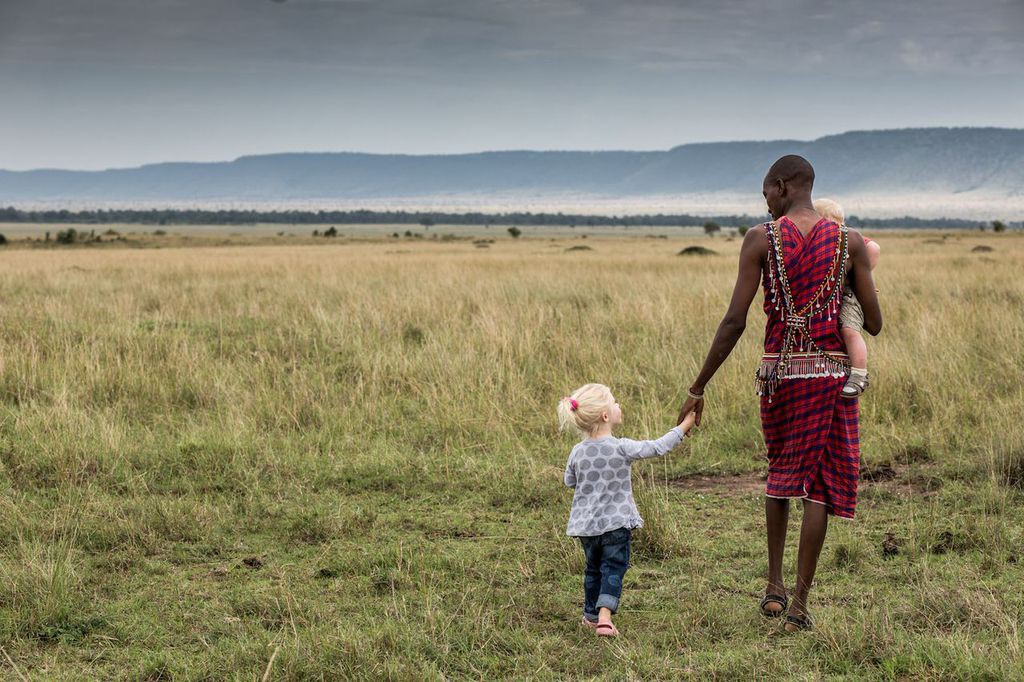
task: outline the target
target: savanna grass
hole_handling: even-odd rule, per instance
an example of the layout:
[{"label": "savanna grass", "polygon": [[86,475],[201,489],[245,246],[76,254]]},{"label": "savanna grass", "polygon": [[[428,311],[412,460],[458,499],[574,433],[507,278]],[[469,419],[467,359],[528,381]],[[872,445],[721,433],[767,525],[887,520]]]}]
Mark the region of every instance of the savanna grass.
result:
[{"label": "savanna grass", "polygon": [[[872,386],[861,403],[863,463],[885,473],[863,487],[857,521],[832,523],[811,605],[819,627],[811,634],[785,638],[756,614],[764,581],[763,501],[756,491],[765,466],[752,381],[763,317],[754,304],[745,337],[709,387],[705,425],[680,451],[636,467],[637,497],[648,526],[638,533],[615,642],[599,642],[578,627],[582,555],[563,530],[569,499],[560,477],[572,441],[555,430],[554,405],[569,389],[591,380],[609,384],[626,410],[626,436],[658,436],[668,428],[729,299],[739,242],[715,239],[715,256],[688,258],[675,255],[694,240],[588,240],[591,251],[567,251],[571,240],[497,239],[485,252],[466,242],[128,250],[33,250],[0,254],[2,371],[0,387],[0,670],[32,679],[254,679],[447,678],[704,678],[997,679],[1021,677],[1024,599],[1021,595],[1024,330],[1024,241],[1018,235],[959,235],[938,243],[910,233],[881,236],[884,254],[877,276],[887,322],[882,335],[870,341]],[[695,474],[713,481],[699,490],[688,483]],[[896,551],[882,552],[887,532]]]}]

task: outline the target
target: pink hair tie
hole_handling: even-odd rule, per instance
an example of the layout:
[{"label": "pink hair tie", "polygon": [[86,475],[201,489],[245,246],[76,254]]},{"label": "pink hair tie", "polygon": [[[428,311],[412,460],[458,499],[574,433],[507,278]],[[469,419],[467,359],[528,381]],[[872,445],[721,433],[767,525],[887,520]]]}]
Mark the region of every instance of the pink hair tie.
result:
[{"label": "pink hair tie", "polygon": [[578,402],[574,399],[570,397],[566,397],[566,399],[570,403],[571,409],[571,411],[575,411],[574,412],[578,410]]}]

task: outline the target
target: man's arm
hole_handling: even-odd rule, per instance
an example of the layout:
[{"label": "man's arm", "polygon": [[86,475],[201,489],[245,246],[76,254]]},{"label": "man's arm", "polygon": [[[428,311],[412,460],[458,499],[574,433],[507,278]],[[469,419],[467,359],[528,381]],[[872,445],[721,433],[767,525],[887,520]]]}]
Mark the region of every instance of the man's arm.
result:
[{"label": "man's arm", "polygon": [[[718,328],[699,375],[690,388],[691,394],[702,395],[706,385],[729,355],[744,332],[749,308],[760,285],[764,260],[768,252],[767,236],[762,228],[756,227],[749,230],[744,238],[739,259],[739,269],[730,305]],[[680,410],[679,423],[692,410],[696,410],[696,424],[700,425],[704,399],[688,398]]]},{"label": "man's arm", "polygon": [[850,230],[848,234],[849,238],[849,244],[851,280],[854,293],[863,310],[864,316],[864,329],[874,336],[880,332],[882,327],[882,316],[872,275],[869,253],[863,238],[856,230]]}]

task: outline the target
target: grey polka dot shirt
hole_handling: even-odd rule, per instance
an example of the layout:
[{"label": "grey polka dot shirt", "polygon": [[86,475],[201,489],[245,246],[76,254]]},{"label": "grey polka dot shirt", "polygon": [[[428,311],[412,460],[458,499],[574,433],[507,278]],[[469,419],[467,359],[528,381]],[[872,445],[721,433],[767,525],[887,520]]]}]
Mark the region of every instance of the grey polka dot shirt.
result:
[{"label": "grey polka dot shirt", "polygon": [[571,451],[564,476],[565,485],[575,489],[566,534],[575,537],[595,536],[621,528],[638,528],[643,526],[643,521],[636,506],[631,487],[631,463],[638,459],[662,456],[676,447],[683,439],[684,435],[678,426],[657,440],[638,441],[610,436],[580,441]]}]

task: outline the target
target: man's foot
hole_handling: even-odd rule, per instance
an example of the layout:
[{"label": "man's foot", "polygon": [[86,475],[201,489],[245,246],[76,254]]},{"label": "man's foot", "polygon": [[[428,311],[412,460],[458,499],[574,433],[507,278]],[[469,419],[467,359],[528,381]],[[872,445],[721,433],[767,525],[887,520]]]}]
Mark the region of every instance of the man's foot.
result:
[{"label": "man's foot", "polygon": [[763,616],[770,618],[775,618],[781,616],[785,611],[788,606],[788,599],[784,594],[776,593],[773,591],[768,591],[760,602],[760,610]]},{"label": "man's foot", "polygon": [[814,623],[811,619],[811,616],[804,613],[785,613],[785,623],[782,624],[782,629],[791,633],[803,632],[814,628]]},{"label": "man's foot", "polygon": [[608,621],[600,621],[595,625],[596,633],[599,637],[615,637],[619,635],[619,632],[612,622]]}]

